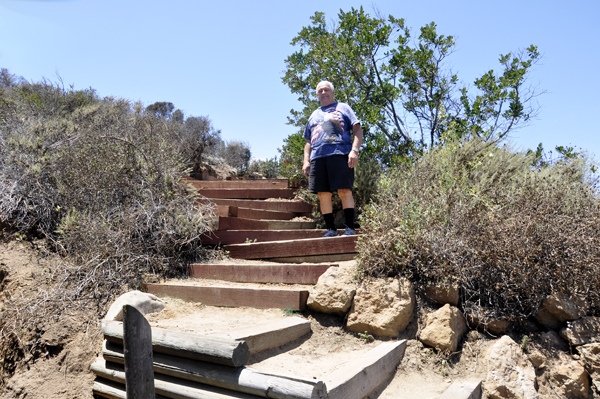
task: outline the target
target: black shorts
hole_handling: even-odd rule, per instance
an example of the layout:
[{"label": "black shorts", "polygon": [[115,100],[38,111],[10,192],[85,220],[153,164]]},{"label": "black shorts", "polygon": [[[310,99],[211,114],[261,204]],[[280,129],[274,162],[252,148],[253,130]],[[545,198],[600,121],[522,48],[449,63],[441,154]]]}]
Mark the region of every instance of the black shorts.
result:
[{"label": "black shorts", "polygon": [[354,182],[354,169],[348,166],[348,154],[344,155],[334,155],[316,159],[312,161],[309,176],[309,190],[311,193],[326,192],[332,192],[339,189],[352,189]]}]

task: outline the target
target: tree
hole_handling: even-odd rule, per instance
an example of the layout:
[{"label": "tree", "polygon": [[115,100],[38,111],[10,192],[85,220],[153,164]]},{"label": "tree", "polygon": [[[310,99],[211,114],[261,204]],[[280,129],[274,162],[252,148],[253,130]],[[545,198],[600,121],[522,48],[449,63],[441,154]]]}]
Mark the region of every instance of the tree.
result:
[{"label": "tree", "polygon": [[160,117],[167,119],[170,117],[174,109],[174,104],[170,102],[156,102],[153,104],[149,105],[146,109],[147,112],[151,112]]},{"label": "tree", "polygon": [[319,80],[329,80],[335,85],[336,99],[349,103],[361,121],[365,137],[365,150],[384,163],[391,164],[443,140],[443,133],[452,125],[452,131],[467,137],[477,136],[489,140],[505,137],[510,131],[528,120],[535,111],[531,100],[537,93],[530,87],[525,87],[527,74],[539,56],[536,46],[531,46],[524,52],[502,55],[499,59],[504,71],[497,75],[492,69],[475,81],[475,93],[460,85],[458,76],[449,71],[445,59],[454,52],[455,42],[452,36],[439,35],[433,22],[421,28],[419,37],[413,41],[404,19],[372,17],[361,8],[340,12],[338,26],[328,27],[323,13],[317,12],[311,18],[311,25],[303,28],[290,44],[301,47],[285,60],[287,68],[283,81],[305,106],[302,110],[292,110],[288,122],[303,129],[310,114],[319,105],[313,93]]}]

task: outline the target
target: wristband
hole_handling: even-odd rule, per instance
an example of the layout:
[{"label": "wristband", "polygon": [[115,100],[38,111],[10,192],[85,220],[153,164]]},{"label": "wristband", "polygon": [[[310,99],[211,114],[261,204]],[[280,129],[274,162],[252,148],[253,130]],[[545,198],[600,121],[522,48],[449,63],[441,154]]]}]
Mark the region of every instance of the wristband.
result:
[{"label": "wristband", "polygon": [[357,154],[361,152],[360,151],[358,148],[352,148],[352,151],[356,152]]}]

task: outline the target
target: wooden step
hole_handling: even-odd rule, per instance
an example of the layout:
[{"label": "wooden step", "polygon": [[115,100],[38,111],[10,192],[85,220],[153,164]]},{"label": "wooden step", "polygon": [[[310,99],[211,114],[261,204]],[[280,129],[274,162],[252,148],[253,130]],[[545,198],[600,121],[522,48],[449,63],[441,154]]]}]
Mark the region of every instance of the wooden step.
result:
[{"label": "wooden step", "polygon": [[261,220],[289,220],[297,216],[297,214],[292,212],[273,211],[265,210],[260,210],[249,208],[238,207],[236,216],[241,218]]},{"label": "wooden step", "polygon": [[159,296],[169,296],[192,302],[200,302],[206,305],[214,306],[235,307],[241,307],[290,309],[300,311],[305,310],[309,291],[300,289],[250,288],[245,288],[218,286],[204,286],[150,283],[144,285],[145,289],[150,293]]},{"label": "wooden step", "polygon": [[[217,245],[236,244],[252,242],[258,242],[284,240],[290,240],[314,238],[321,238],[324,234],[326,230],[314,229],[298,229],[294,230],[222,230],[212,231],[202,236],[202,243],[208,245]],[[340,229],[337,233],[343,234],[344,230]]]},{"label": "wooden step", "polygon": [[320,275],[322,275],[329,267],[338,265],[330,264],[254,264],[232,263],[230,264],[194,264],[190,265],[189,270],[190,277],[197,278],[218,280],[249,283],[273,283],[296,284],[316,284]]},{"label": "wooden step", "polygon": [[314,229],[316,224],[314,221],[291,221],[269,220],[262,220],[248,219],[236,217],[219,217],[219,230],[282,230],[305,229]]},{"label": "wooden step", "polygon": [[271,262],[288,263],[318,263],[337,262],[350,261],[355,259],[358,253],[342,253],[340,254],[327,254],[323,255],[301,256],[287,257],[271,258],[265,259]]},{"label": "wooden step", "polygon": [[288,179],[268,179],[246,180],[218,181],[213,181],[199,180],[191,178],[186,178],[185,181],[197,189],[250,189],[248,188],[257,189],[285,189],[289,188]]},{"label": "wooden step", "polygon": [[297,190],[295,189],[261,189],[263,188],[256,189],[250,188],[246,189],[242,188],[224,189],[216,189],[208,188],[206,189],[198,189],[199,194],[211,199],[223,198],[236,199],[256,199],[279,198],[292,198]]},{"label": "wooden step", "polygon": [[303,213],[311,213],[313,206],[303,201],[276,201],[262,200],[240,199],[225,199],[213,198],[211,201],[218,205],[225,205],[241,207],[245,208],[258,209],[286,212]]},{"label": "wooden step", "polygon": [[292,240],[235,244],[226,245],[222,248],[229,252],[230,257],[236,259],[262,259],[286,257],[297,256],[305,256],[331,254],[337,254],[354,253],[358,236],[342,236],[327,238],[320,238],[297,240]]}]

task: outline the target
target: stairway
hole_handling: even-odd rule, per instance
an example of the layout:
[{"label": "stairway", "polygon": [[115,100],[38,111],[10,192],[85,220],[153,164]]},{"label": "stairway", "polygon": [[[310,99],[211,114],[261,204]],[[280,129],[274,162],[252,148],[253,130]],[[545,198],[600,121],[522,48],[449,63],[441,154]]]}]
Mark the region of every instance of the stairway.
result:
[{"label": "stairway", "polygon": [[299,217],[311,215],[312,207],[305,202],[294,198],[296,190],[290,187],[287,179],[236,180],[228,181],[208,181],[185,178],[186,182],[214,204],[214,209],[218,217],[218,229],[204,235],[202,244],[222,246],[232,260],[213,264],[191,264],[189,270],[190,280],[146,285],[148,292],[158,295],[166,295],[213,306],[271,308],[289,309],[299,311],[305,310],[310,286],[316,284],[320,275],[337,262],[354,259],[357,236],[343,236],[331,238],[322,238],[324,231],[315,229],[314,221],[292,220]]}]

